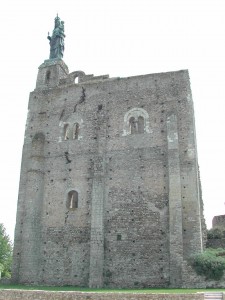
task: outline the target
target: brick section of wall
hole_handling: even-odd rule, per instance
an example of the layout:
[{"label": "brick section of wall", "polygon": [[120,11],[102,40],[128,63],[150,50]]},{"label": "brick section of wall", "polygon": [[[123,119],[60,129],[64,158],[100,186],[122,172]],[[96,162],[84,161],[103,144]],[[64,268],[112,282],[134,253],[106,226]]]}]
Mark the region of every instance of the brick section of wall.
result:
[{"label": "brick section of wall", "polygon": [[0,290],[0,300],[49,300],[104,300],[204,300],[204,293],[186,294],[139,294],[117,293],[97,293],[65,292],[61,292],[39,291],[34,291],[12,290]]}]

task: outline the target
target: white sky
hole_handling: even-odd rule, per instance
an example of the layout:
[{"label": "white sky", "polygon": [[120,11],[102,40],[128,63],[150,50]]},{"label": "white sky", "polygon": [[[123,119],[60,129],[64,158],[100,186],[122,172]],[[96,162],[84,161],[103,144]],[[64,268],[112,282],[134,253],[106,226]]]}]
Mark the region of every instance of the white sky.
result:
[{"label": "white sky", "polygon": [[1,59],[0,73],[1,128],[0,182],[1,186],[0,209],[0,222],[4,224],[12,239],[15,223],[21,157],[29,94],[34,89],[39,65],[49,56],[49,46],[47,38],[47,32],[52,33],[56,12],[65,23],[65,30],[66,34],[64,60],[70,71],[82,70],[87,74],[93,74],[97,75],[108,74],[112,77],[124,77],[128,76],[189,69],[195,110],[198,152],[205,209],[205,216],[209,229],[213,215],[225,214],[224,204],[225,200],[225,141],[224,128],[225,98],[225,42],[225,0],[60,0],[8,0],[0,3],[1,37],[0,55]]}]

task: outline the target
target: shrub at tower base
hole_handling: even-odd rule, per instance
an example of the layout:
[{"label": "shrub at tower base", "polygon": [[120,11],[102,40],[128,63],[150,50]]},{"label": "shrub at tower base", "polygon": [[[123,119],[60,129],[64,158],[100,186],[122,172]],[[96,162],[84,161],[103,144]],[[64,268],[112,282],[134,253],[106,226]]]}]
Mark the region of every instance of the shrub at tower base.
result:
[{"label": "shrub at tower base", "polygon": [[192,257],[191,263],[197,274],[205,276],[206,279],[210,279],[217,280],[221,279],[224,273],[225,267],[225,249],[219,248],[217,249],[208,249],[203,252]]},{"label": "shrub at tower base", "polygon": [[2,276],[3,277],[10,278],[11,276],[11,272],[12,254],[12,247],[11,242],[8,235],[7,235],[4,227],[3,224],[0,223],[0,280]]}]

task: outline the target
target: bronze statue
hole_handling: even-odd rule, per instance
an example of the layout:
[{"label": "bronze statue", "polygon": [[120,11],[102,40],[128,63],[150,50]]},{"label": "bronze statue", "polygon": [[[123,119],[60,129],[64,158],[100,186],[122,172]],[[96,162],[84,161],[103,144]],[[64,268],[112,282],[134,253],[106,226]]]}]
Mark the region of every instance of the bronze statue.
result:
[{"label": "bronze statue", "polygon": [[64,22],[60,20],[57,13],[57,15],[55,19],[55,26],[51,37],[50,37],[48,32],[48,38],[50,42],[50,59],[57,59],[57,58],[61,59],[63,58],[64,48],[64,40],[65,36],[64,31]]}]

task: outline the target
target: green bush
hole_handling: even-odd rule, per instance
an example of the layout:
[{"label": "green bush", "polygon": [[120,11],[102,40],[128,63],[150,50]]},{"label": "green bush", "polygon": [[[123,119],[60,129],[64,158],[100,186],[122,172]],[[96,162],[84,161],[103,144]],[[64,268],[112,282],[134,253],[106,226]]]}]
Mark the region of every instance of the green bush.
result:
[{"label": "green bush", "polygon": [[220,248],[216,249],[210,249],[210,248],[201,253],[196,255],[192,258],[191,263],[191,264],[195,270],[198,275],[202,275],[206,277],[206,279],[209,279],[218,280],[222,278],[225,267],[225,249]]},{"label": "green bush", "polygon": [[207,239],[221,239],[225,237],[225,229],[223,228],[215,227],[217,228],[213,228],[209,230],[207,230]]}]

